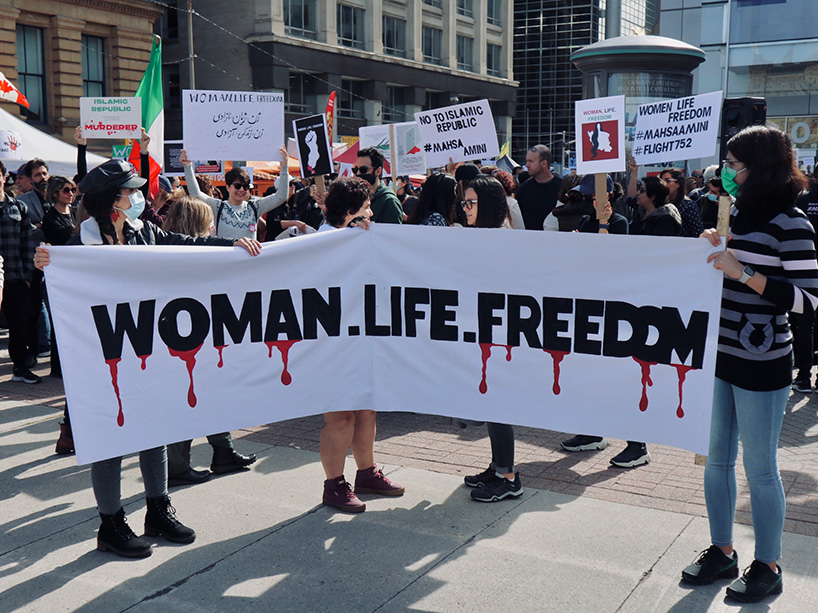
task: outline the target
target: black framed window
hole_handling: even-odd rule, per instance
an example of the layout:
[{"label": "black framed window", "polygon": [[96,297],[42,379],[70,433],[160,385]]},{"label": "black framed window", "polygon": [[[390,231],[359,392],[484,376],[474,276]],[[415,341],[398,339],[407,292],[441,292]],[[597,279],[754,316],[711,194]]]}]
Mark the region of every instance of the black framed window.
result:
[{"label": "black framed window", "polygon": [[361,8],[338,4],[337,7],[337,23],[338,41],[340,45],[360,49],[365,49],[364,26],[364,12]]},{"label": "black framed window", "polygon": [[501,47],[497,45],[487,44],[487,60],[486,64],[487,74],[493,76],[501,76]]},{"label": "black framed window", "polygon": [[457,68],[461,70],[473,71],[473,39],[468,37],[457,36],[456,44],[457,62]]},{"label": "black framed window", "polygon": [[474,15],[473,6],[473,0],[457,0],[456,10],[458,14],[468,17],[472,17],[472,19]]},{"label": "black framed window", "polygon": [[363,82],[349,79],[342,79],[341,84],[341,89],[338,100],[338,113],[340,117],[351,118],[364,118],[364,113]]},{"label": "black framed window", "polygon": [[391,56],[405,57],[406,53],[406,21],[392,17],[383,16],[383,39],[384,53]]},{"label": "black framed window", "polygon": [[16,29],[18,81],[17,86],[30,102],[30,108],[20,107],[21,113],[30,120],[37,122],[46,122],[46,95],[44,61],[43,30],[30,26],[18,25]]},{"label": "black framed window", "polygon": [[315,0],[284,0],[284,10],[285,32],[289,35],[297,36],[305,38],[315,39],[317,30],[316,25],[316,19]]},{"label": "black framed window", "polygon": [[423,3],[438,8],[442,8],[442,0],[423,0]]},{"label": "black framed window", "polygon": [[438,65],[442,65],[442,30],[423,26],[422,30],[423,46],[423,60],[428,63]]},{"label": "black framed window", "polygon": [[105,95],[105,68],[104,39],[97,37],[83,35],[81,40],[82,52],[82,67],[83,95],[87,97],[99,97]]},{"label": "black framed window", "polygon": [[309,114],[315,111],[315,77],[309,73],[291,72],[289,76],[289,87],[285,94],[285,111],[291,113]]},{"label": "black framed window", "polygon": [[386,98],[383,109],[383,117],[384,121],[390,123],[401,122],[405,120],[404,92],[404,88],[397,86],[388,85]]},{"label": "black framed window", "polygon": [[487,14],[487,20],[489,24],[500,26],[502,23],[502,6],[503,0],[486,0]]}]

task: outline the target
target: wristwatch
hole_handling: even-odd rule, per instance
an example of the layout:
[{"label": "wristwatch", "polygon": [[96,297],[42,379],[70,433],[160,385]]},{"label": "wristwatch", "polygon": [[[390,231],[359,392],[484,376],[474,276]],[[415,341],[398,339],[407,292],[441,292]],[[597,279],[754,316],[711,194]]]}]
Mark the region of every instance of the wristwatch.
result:
[{"label": "wristwatch", "polygon": [[750,278],[754,276],[756,272],[751,266],[747,265],[744,269],[741,275],[738,280],[740,283],[745,284],[749,281]]}]

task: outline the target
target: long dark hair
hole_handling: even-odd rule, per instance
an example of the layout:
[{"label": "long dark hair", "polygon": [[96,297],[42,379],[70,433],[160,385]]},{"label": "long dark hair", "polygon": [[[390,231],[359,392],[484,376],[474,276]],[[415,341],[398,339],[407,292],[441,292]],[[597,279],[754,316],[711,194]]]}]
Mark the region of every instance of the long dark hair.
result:
[{"label": "long dark hair", "polygon": [[453,214],[456,197],[456,180],[449,175],[434,172],[424,183],[418,201],[412,210],[407,220],[407,224],[419,224],[433,213],[438,213],[446,220],[447,224],[451,224],[453,220]]},{"label": "long dark hair", "polygon": [[672,198],[668,195],[667,201],[678,206],[684,199],[686,197],[685,174],[683,170],[679,168],[667,168],[662,170],[659,176],[661,177],[667,174],[670,174],[670,178],[676,181],[678,186],[675,197]]},{"label": "long dark hair", "polygon": [[110,244],[117,244],[117,237],[115,229],[111,220],[111,214],[113,210],[113,206],[117,199],[120,192],[120,186],[114,186],[98,191],[85,194],[83,198],[83,207],[86,213],[97,221],[103,243]]},{"label": "long dark hair", "polygon": [[474,190],[478,198],[478,212],[474,226],[482,228],[497,228],[501,226],[509,215],[509,210],[505,191],[501,183],[492,177],[481,175],[470,182],[469,188]]},{"label": "long dark hair", "polygon": [[806,182],[802,174],[798,170],[790,138],[786,133],[772,127],[756,125],[745,128],[729,140],[727,146],[728,151],[748,169],[744,183],[740,187],[736,200],[736,206],[740,211],[757,212],[778,212],[792,205],[796,199],[806,187]]}]

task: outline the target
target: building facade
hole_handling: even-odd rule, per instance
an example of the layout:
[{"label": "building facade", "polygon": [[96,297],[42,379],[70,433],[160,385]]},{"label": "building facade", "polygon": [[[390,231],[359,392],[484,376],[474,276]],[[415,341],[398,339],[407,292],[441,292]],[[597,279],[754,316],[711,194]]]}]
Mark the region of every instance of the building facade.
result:
[{"label": "building facade", "polygon": [[[767,120],[789,133],[802,160],[814,160],[818,146],[818,24],[818,3],[813,0],[779,0],[775,1],[745,0],[663,0],[661,15],[661,34],[681,40],[699,47],[707,53],[707,61],[694,72],[693,92],[702,93],[723,89],[726,97],[764,97],[767,102]],[[717,163],[715,157],[702,163]]]},{"label": "building facade", "polygon": [[166,107],[166,137],[181,138],[180,89],[284,90],[286,117],[285,128],[289,134],[293,118],[323,112],[330,92],[336,91],[336,137],[357,136],[359,127],[410,120],[417,111],[484,98],[490,100],[501,144],[510,135],[516,92],[511,60],[512,0],[270,0],[232,3],[228,14],[223,0],[196,0],[193,22],[193,57],[190,61],[187,15],[177,9],[186,7],[186,0],[171,1],[162,25],[165,43]]},{"label": "building facade", "polygon": [[[568,151],[572,149],[574,126],[574,102],[582,98],[582,75],[570,62],[571,54],[583,47],[605,38],[605,0],[515,0],[514,6],[514,75],[519,84],[516,116],[513,123],[512,156],[521,161],[530,146],[541,142],[550,146],[558,163],[567,160]],[[621,36],[653,33],[659,15],[659,0],[621,0]]]},{"label": "building facade", "polygon": [[2,103],[4,109],[13,114],[22,116],[39,128],[72,142],[75,128],[79,123],[79,98],[83,96],[132,96],[137,88],[149,59],[154,23],[162,16],[162,9],[152,2],[140,0],[9,0],[0,5],[0,70],[30,101],[30,110],[9,102]]}]

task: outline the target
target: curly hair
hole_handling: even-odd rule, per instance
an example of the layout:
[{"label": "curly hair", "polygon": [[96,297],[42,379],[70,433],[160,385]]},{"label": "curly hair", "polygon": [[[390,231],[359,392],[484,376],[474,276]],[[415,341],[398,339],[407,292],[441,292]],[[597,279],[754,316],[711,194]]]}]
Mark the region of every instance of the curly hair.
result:
[{"label": "curly hair", "polygon": [[744,183],[740,187],[736,200],[736,206],[740,211],[777,212],[790,207],[805,188],[807,183],[797,166],[791,140],[787,134],[774,127],[755,125],[742,130],[728,141],[727,150],[748,169]]},{"label": "curly hair", "polygon": [[161,228],[166,231],[193,236],[208,236],[214,222],[213,213],[211,207],[201,200],[190,196],[184,196],[173,201]]},{"label": "curly hair", "polygon": [[356,213],[370,198],[370,184],[363,179],[356,177],[343,177],[332,182],[325,197],[326,217],[328,223],[335,227],[343,227],[347,215]]},{"label": "curly hair", "polygon": [[515,189],[515,183],[511,174],[506,171],[496,169],[489,174],[499,181],[505,191],[507,196],[513,196]]},{"label": "curly hair", "polygon": [[500,228],[509,215],[509,210],[505,190],[502,185],[497,179],[482,174],[470,182],[469,189],[476,191],[478,202],[477,216],[474,227],[487,228]]}]

